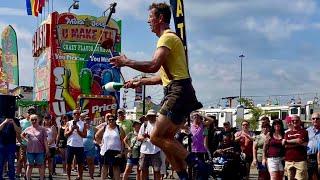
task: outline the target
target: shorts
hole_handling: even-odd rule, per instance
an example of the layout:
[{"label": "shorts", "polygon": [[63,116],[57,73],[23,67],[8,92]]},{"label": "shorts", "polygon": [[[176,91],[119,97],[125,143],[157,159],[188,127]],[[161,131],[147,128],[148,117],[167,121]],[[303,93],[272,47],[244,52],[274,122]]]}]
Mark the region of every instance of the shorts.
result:
[{"label": "shorts", "polygon": [[307,161],[308,175],[311,176],[315,173],[319,172],[318,171],[317,155],[318,154],[311,154],[313,155],[308,155],[307,157]]},{"label": "shorts", "polygon": [[50,147],[49,150],[50,154],[49,158],[54,158],[56,154],[56,148],[54,147]]},{"label": "shorts", "polygon": [[191,80],[190,78],[186,79],[178,80],[173,80],[165,87],[164,88],[164,97],[162,101],[161,102],[161,109],[160,107],[159,113],[163,115],[168,117],[174,124],[179,125],[185,122],[185,117],[189,116],[190,113],[195,110],[202,108],[203,106],[197,99],[195,93],[195,91],[192,85]]},{"label": "shorts", "polygon": [[86,158],[92,158],[96,157],[96,153],[97,155],[96,150],[94,146],[93,148],[89,150],[85,150],[84,153]]},{"label": "shorts", "polygon": [[157,172],[159,172],[161,169],[162,161],[160,156],[160,152],[159,152],[155,154],[145,154],[141,153],[140,158],[140,160],[139,165],[141,170],[146,169],[148,169],[150,165],[151,166],[152,166],[154,171]]},{"label": "shorts", "polygon": [[75,155],[76,159],[76,163],[79,164],[83,164],[84,162],[84,148],[82,147],[77,147],[67,146],[67,164],[72,164],[72,162]]},{"label": "shorts", "polygon": [[270,173],[271,172],[284,171],[283,163],[282,162],[282,158],[280,157],[269,157],[271,158],[267,158],[268,169]]},{"label": "shorts", "polygon": [[128,158],[127,160],[127,164],[130,165],[139,165],[139,158]]},{"label": "shorts", "polygon": [[107,150],[103,156],[102,157],[102,161],[104,165],[119,165],[119,161],[118,163],[116,156],[120,154],[122,152],[115,150]]},{"label": "shorts", "polygon": [[285,170],[288,177],[291,177],[293,172],[291,169],[295,169],[295,178],[301,180],[307,180],[308,178],[307,166],[307,162],[305,161],[295,162],[291,162],[285,161]]},{"label": "shorts", "polygon": [[28,165],[43,165],[45,160],[45,153],[28,153],[26,154],[27,158],[27,161]]}]

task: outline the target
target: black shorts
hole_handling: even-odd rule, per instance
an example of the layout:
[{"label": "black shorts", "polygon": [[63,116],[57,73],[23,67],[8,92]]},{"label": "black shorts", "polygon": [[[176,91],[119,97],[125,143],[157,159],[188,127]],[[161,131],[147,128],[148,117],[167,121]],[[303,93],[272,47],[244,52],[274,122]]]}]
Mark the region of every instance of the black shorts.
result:
[{"label": "black shorts", "polygon": [[185,118],[193,111],[199,109],[203,107],[201,103],[197,100],[194,89],[191,82],[191,79],[184,79],[182,80],[173,80],[165,87],[164,88],[164,97],[161,103],[161,108],[159,111],[159,113],[168,117],[174,124],[179,125],[184,122],[185,122]]},{"label": "black shorts", "polygon": [[50,154],[49,158],[54,158],[56,154],[56,148],[54,147],[50,147],[49,150]]},{"label": "black shorts", "polygon": [[77,147],[67,146],[67,164],[72,164],[72,162],[75,155],[76,159],[76,163],[79,164],[83,164],[84,160],[84,147]]},{"label": "black shorts", "polygon": [[102,161],[104,165],[120,165],[119,158],[116,158],[116,156],[117,156],[122,152],[115,150],[107,150],[103,156],[102,157]]}]

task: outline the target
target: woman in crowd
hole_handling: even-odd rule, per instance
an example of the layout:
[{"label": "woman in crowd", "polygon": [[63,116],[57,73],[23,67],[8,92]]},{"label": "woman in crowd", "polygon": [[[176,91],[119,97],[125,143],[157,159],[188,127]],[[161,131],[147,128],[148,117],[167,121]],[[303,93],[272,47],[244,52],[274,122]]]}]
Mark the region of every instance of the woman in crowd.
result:
[{"label": "woman in crowd", "polygon": [[84,149],[84,153],[86,157],[86,161],[88,165],[89,173],[91,180],[95,178],[93,176],[94,174],[94,167],[95,169],[94,163],[94,159],[96,155],[96,151],[94,142],[94,138],[96,130],[95,129],[92,124],[91,118],[87,116],[84,118],[87,128],[87,137],[83,139]]},{"label": "woman in crowd", "polygon": [[32,171],[33,167],[38,167],[39,169],[40,179],[42,180],[44,179],[45,171],[44,165],[46,152],[48,156],[50,154],[49,149],[47,141],[47,136],[46,129],[40,126],[39,124],[40,120],[38,116],[34,114],[29,117],[31,118],[30,119],[32,124],[33,125],[25,129],[21,135],[22,138],[27,141],[27,162],[28,162],[26,175],[26,179],[29,180],[31,179]]},{"label": "woman in crowd", "polygon": [[59,129],[58,130],[57,136],[58,148],[58,152],[61,157],[62,161],[63,174],[66,175],[66,157],[67,139],[64,135],[66,127],[67,127],[67,123],[69,120],[68,116],[67,115],[63,115],[61,118],[61,125]]},{"label": "woman in crowd", "polygon": [[245,120],[241,123],[242,127],[241,131],[236,132],[235,135],[235,141],[238,142],[239,142],[242,152],[247,156],[245,156],[246,166],[246,179],[250,178],[249,177],[250,171],[250,166],[252,162],[253,158],[253,150],[252,152],[253,147],[254,133],[249,130],[250,129],[249,127],[250,125],[248,121],[246,120]]},{"label": "woman in crowd", "polygon": [[137,121],[133,121],[133,126],[134,130],[133,132],[129,132],[127,136],[125,137],[123,141],[127,148],[128,147],[129,152],[127,157],[128,157],[126,166],[125,171],[123,176],[123,180],[127,180],[132,170],[133,166],[137,166],[137,172],[136,179],[139,180],[141,179],[139,175],[140,173],[139,166],[139,162],[140,152],[141,142],[137,140],[137,138],[141,125],[141,123],[138,119]]},{"label": "woman in crowd", "polygon": [[270,124],[267,122],[262,122],[261,129],[261,134],[257,135],[253,144],[253,159],[252,166],[256,166],[258,170],[258,179],[261,180],[266,180],[270,179],[270,178],[266,164],[262,164],[263,148],[265,140],[266,142],[266,137],[269,136],[270,128]]},{"label": "woman in crowd", "polygon": [[284,155],[284,146],[282,145],[282,141],[284,137],[284,129],[283,124],[281,120],[274,120],[271,129],[270,134],[267,138],[264,144],[263,151],[263,159],[262,164],[267,164],[271,179],[272,180],[282,180],[283,178],[284,168],[282,163]]},{"label": "woman in crowd", "polygon": [[101,179],[104,180],[106,177],[108,173],[109,166],[112,166],[113,170],[113,179],[118,180],[120,179],[120,164],[117,160],[121,158],[122,156],[122,152],[124,148],[123,143],[123,139],[125,138],[125,134],[122,128],[116,125],[116,117],[113,115],[106,115],[107,121],[108,124],[102,128],[99,129],[95,136],[96,140],[100,145],[101,143],[101,149],[100,154],[102,155],[103,165],[101,175]]},{"label": "woman in crowd", "polygon": [[53,118],[52,120],[50,115],[44,117],[44,121],[43,126],[46,130],[47,134],[47,141],[49,149],[50,155],[51,156],[46,157],[47,163],[48,161],[49,179],[52,180],[53,168],[53,162],[56,152],[56,143],[57,133],[57,129],[55,125],[54,119]]}]

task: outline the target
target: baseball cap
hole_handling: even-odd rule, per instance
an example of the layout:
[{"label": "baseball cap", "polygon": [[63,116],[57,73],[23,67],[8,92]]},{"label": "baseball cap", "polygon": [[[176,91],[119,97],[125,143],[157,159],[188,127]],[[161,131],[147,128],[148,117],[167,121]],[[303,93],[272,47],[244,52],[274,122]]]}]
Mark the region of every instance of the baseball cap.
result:
[{"label": "baseball cap", "polygon": [[157,114],[157,112],[155,110],[152,109],[148,110],[148,111],[146,115],[147,116],[156,116]]},{"label": "baseball cap", "polygon": [[287,116],[285,119],[285,121],[287,124],[292,122],[292,117],[291,116]]},{"label": "baseball cap", "polygon": [[27,113],[31,115],[32,114],[36,114],[36,110],[35,107],[29,107],[27,111]]},{"label": "baseball cap", "polygon": [[134,126],[136,124],[142,124],[140,120],[134,120],[131,122],[133,122],[132,126]]},{"label": "baseball cap", "polygon": [[119,113],[125,113],[125,110],[122,108],[121,108],[116,111]]},{"label": "baseball cap", "polygon": [[222,124],[224,125],[230,125],[230,123],[231,122],[227,121]]}]

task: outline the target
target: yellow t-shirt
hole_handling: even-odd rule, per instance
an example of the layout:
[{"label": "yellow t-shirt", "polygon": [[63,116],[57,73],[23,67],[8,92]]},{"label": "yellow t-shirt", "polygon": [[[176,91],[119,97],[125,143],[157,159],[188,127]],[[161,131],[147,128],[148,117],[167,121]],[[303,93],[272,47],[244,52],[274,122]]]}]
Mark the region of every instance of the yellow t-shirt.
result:
[{"label": "yellow t-shirt", "polygon": [[171,73],[172,80],[178,80],[185,79],[189,78],[188,69],[187,65],[186,60],[185,52],[183,44],[180,38],[169,29],[164,31],[164,32],[159,39],[157,43],[157,48],[162,47],[167,47],[170,51],[168,57],[164,63],[161,67],[159,71],[163,86],[167,86],[170,82],[171,81],[166,72],[164,68],[165,66],[170,75]]}]

